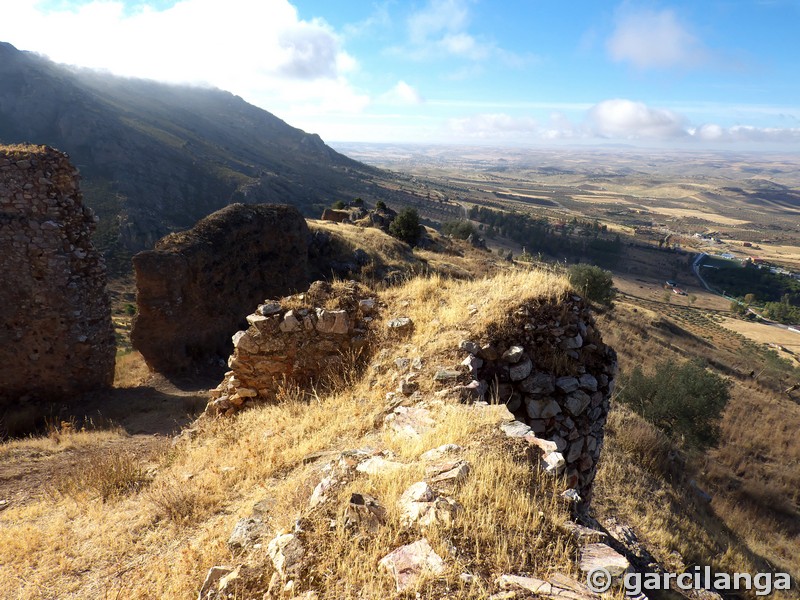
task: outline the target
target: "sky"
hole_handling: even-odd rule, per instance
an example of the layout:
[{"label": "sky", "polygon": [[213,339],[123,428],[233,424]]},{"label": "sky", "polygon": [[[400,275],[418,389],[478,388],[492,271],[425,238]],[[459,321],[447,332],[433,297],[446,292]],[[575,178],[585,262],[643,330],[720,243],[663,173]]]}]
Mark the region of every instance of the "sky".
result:
[{"label": "sky", "polygon": [[0,40],[47,56],[57,62],[106,70],[115,74],[222,88],[329,142],[369,142],[518,145],[623,143],[656,147],[800,150],[800,0],[609,1],[587,0],[415,0],[410,1],[250,0],[16,0],[3,2]]}]

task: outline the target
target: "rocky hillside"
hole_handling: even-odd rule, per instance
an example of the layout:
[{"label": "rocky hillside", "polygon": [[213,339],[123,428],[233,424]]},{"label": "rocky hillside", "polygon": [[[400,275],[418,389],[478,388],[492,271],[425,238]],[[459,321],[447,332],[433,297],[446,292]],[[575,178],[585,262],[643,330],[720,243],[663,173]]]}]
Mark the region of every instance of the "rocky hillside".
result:
[{"label": "rocky hillside", "polygon": [[[277,313],[262,307],[247,340],[259,343],[259,328],[276,326],[274,353],[259,345],[253,355],[241,335],[232,364],[242,380],[230,377],[215,391],[209,414],[185,431],[166,454],[135,458],[121,450],[110,449],[61,475],[39,492],[16,498],[2,513],[1,560],[14,567],[0,573],[0,585],[15,587],[15,597],[28,598],[42,593],[62,597],[198,597],[222,597],[392,598],[419,592],[425,598],[484,598],[505,588],[521,599],[530,587],[563,590],[575,587],[588,599],[577,561],[585,542],[568,522],[576,490],[562,495],[571,481],[554,475],[570,468],[556,445],[539,438],[505,408],[485,403],[497,391],[472,389],[487,376],[476,363],[482,354],[499,382],[538,381],[533,371],[518,379],[526,363],[557,376],[581,373],[581,355],[603,357],[601,337],[576,347],[565,328],[591,327],[591,319],[577,310],[562,311],[561,300],[575,302],[563,277],[525,270],[475,281],[420,278],[379,293],[347,283],[315,285],[305,293],[281,300]],[[271,361],[277,375],[268,382],[246,379],[247,363]],[[326,356],[335,336],[345,337],[362,351]],[[578,412],[566,395],[553,394],[564,416]],[[218,417],[225,401],[236,408],[255,402],[253,409]],[[585,369],[600,377],[603,363],[613,371],[613,355]],[[322,357],[327,369],[315,365],[310,387],[303,368]],[[51,560],[67,538],[71,548],[57,566]],[[584,442],[577,419],[566,437]],[[536,324],[533,329],[516,328],[516,317]],[[41,571],[24,567],[34,562],[43,566]],[[220,391],[235,387],[222,402]]]},{"label": "rocky hillside", "polygon": [[28,52],[21,52],[8,44],[0,42],[0,143],[45,143],[67,152],[81,171],[86,202],[99,216],[98,241],[113,260],[112,269],[127,269],[129,253],[148,247],[169,232],[190,227],[199,219],[233,202],[295,204],[308,216],[317,216],[332,200],[366,194],[366,183],[377,171],[331,150],[318,136],[296,129],[273,115],[229,93],[216,89],[170,85],[69,68]]},{"label": "rocky hillside", "polygon": [[[792,568],[793,522],[780,527],[763,520],[750,532],[720,510],[726,491],[716,488],[712,499],[702,489],[707,483],[663,434],[615,401],[602,428],[607,398],[615,380],[612,342],[626,362],[645,335],[625,337],[638,312],[620,322],[603,315],[595,324],[563,277],[509,265],[505,272],[461,281],[438,276],[418,277],[379,291],[348,282],[317,283],[305,292],[251,308],[247,330],[237,334],[229,372],[209,395],[207,413],[171,442],[117,431],[81,431],[66,422],[46,436],[0,444],[0,577],[0,589],[12,590],[10,598],[274,598],[457,598],[601,600],[586,588],[586,572],[599,565],[612,573],[691,572],[698,565],[710,565],[719,572],[768,572]],[[779,451],[791,459],[793,424],[785,401],[780,407],[787,429],[770,424]],[[651,599],[721,600],[718,594],[648,595]],[[155,411],[171,397],[164,395],[142,410]],[[797,597],[796,588],[773,594],[782,600]],[[754,406],[740,413],[751,430]],[[787,550],[780,567],[765,561]],[[743,427],[735,435],[746,444],[750,434]],[[753,592],[724,598],[756,598]],[[480,401],[501,399],[505,406]]]}]

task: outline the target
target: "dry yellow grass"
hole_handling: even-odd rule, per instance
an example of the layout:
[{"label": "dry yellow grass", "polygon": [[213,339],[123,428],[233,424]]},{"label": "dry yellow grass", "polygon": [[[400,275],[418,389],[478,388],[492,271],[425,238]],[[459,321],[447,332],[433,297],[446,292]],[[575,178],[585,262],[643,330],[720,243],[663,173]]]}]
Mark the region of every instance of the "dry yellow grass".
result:
[{"label": "dry yellow grass", "polygon": [[[437,275],[415,279],[379,294],[386,307],[384,318],[407,316],[416,324],[410,338],[382,338],[373,364],[362,373],[350,373],[333,392],[309,398],[287,392],[279,405],[263,406],[227,420],[201,422],[196,432],[172,448],[160,448],[137,465],[127,460],[123,432],[62,431],[52,437],[0,445],[0,459],[11,463],[23,452],[69,456],[63,449],[82,450],[88,458],[52,481],[49,494],[14,503],[0,514],[0,585],[12,599],[194,597],[207,569],[216,564],[239,564],[244,558],[230,552],[225,542],[238,519],[249,515],[255,502],[269,500],[269,534],[290,530],[301,516],[312,558],[306,580],[326,598],[395,598],[392,580],[376,567],[380,558],[392,549],[421,537],[422,532],[402,526],[395,500],[425,473],[417,458],[424,451],[445,443],[459,443],[472,467],[468,480],[451,494],[465,509],[452,525],[432,527],[424,534],[449,567],[442,576],[424,580],[416,591],[421,597],[486,598],[493,590],[460,581],[460,572],[474,573],[489,582],[504,571],[542,576],[558,571],[575,575],[577,548],[561,528],[568,512],[555,493],[553,480],[543,480],[526,459],[523,448],[496,433],[499,407],[477,408],[439,401],[428,403],[437,424],[415,441],[402,440],[377,427],[386,408],[385,394],[397,385],[393,359],[421,357],[428,369],[455,364],[460,339],[477,338],[503,321],[513,307],[530,299],[553,302],[570,290],[566,279],[550,274],[511,268],[493,277],[467,282]],[[628,523],[668,569],[679,570],[678,551],[684,563],[709,564],[725,571],[764,569],[764,558],[796,574],[796,542],[781,522],[715,487],[711,508],[694,499],[671,455],[672,445],[648,424],[620,408],[612,413],[594,500],[597,511]],[[783,448],[788,460],[782,473],[773,462],[772,473],[786,498],[797,488],[796,420],[775,420],[793,410],[787,399],[776,405],[761,401],[764,392],[756,387],[748,392],[737,391],[732,405],[745,412],[727,411],[723,425],[727,445],[704,458],[707,471],[699,483],[727,481],[728,469],[756,470],[759,456],[769,456],[773,445]],[[309,512],[308,501],[326,460],[308,457],[355,448],[382,450],[405,467],[376,476],[360,475],[339,489],[321,509]],[[624,324],[617,319],[601,331],[619,350],[624,369],[670,351],[645,334],[657,312],[632,313],[628,307]],[[377,535],[353,535],[341,526],[341,516],[352,492],[373,495],[387,508],[387,523]],[[263,549],[250,551],[246,560],[263,567],[237,592],[242,599],[265,587],[272,569]],[[770,430],[770,445],[759,444],[753,431]],[[431,391],[427,378],[420,382],[423,393]]]},{"label": "dry yellow grass", "polygon": [[114,387],[121,388],[129,388],[141,386],[148,380],[151,374],[141,354],[137,350],[125,353],[118,353],[116,357],[115,366]]},{"label": "dry yellow grass", "polygon": [[[680,572],[693,565],[708,565],[716,572],[789,572],[796,582],[797,573],[788,562],[774,564],[764,557],[775,555],[775,544],[784,545],[786,540],[772,536],[766,541],[764,528],[758,533],[736,522],[735,506],[728,506],[728,500],[716,498],[710,507],[693,491],[683,464],[674,454],[659,432],[639,417],[623,407],[615,407],[610,416],[606,434],[606,441],[596,482],[595,509],[602,516],[613,516],[634,529],[653,555],[670,572]],[[793,592],[775,592],[774,597],[789,600],[797,597]],[[745,510],[739,518],[753,517]],[[768,554],[761,553],[772,545]]]},{"label": "dry yellow grass", "polygon": [[391,307],[389,317],[407,316],[414,321],[414,334],[408,344],[410,348],[427,356],[452,355],[458,344],[467,332],[483,333],[489,325],[504,323],[511,308],[531,299],[538,299],[544,302],[554,302],[570,289],[566,277],[555,275],[546,271],[521,269],[507,269],[494,276],[476,280],[459,280],[445,279],[438,275],[415,279],[400,287],[387,290],[383,296]]},{"label": "dry yellow grass", "polygon": [[[690,457],[685,467],[678,463],[681,481],[666,477],[677,464],[666,460],[671,469],[651,468],[666,463],[662,445],[655,443],[653,427],[620,408],[613,409],[600,466],[595,501],[596,508],[618,516],[633,527],[659,558],[667,561],[673,549],[683,555],[684,561],[716,565],[722,570],[758,572],[766,569],[790,572],[795,580],[800,576],[800,550],[797,512],[800,484],[800,445],[795,434],[800,426],[800,408],[795,401],[774,391],[786,387],[792,378],[776,383],[768,368],[757,380],[747,376],[751,368],[759,372],[768,365],[743,339],[696,312],[649,303],[647,311],[628,302],[619,304],[616,313],[602,316],[598,324],[606,342],[617,348],[621,370],[629,372],[636,364],[651,369],[655,362],[669,357],[680,361],[697,356],[723,369],[733,382],[731,400],[723,415],[720,446],[701,456]],[[652,326],[665,320],[709,343],[699,344],[690,338]],[[709,506],[697,501],[688,482],[691,478],[714,497]]]},{"label": "dry yellow grass", "polygon": [[[333,393],[306,400],[288,393],[280,405],[264,406],[228,420],[202,422],[196,435],[153,459],[152,467],[137,468],[104,442],[118,433],[88,432],[65,433],[60,440],[21,441],[1,446],[4,457],[13,459],[15,448],[40,444],[44,447],[75,445],[94,458],[94,465],[117,473],[90,482],[91,469],[66,472],[48,496],[13,504],[0,515],[0,589],[9,591],[9,598],[182,598],[194,596],[209,566],[237,562],[225,543],[235,523],[260,500],[272,500],[270,526],[273,531],[288,531],[307,508],[309,496],[321,476],[321,463],[303,460],[314,452],[366,447],[383,448],[409,464],[422,451],[446,442],[462,444],[474,470],[467,484],[456,493],[466,515],[452,527],[428,532],[431,543],[444,557],[452,539],[467,548],[452,564],[445,576],[422,585],[440,596],[448,585],[458,597],[485,597],[485,590],[464,587],[457,578],[461,570],[478,570],[486,576],[513,569],[543,575],[554,569],[570,571],[575,550],[558,526],[567,517],[566,508],[555,500],[551,481],[542,482],[527,462],[513,459],[518,451],[492,437],[493,410],[441,403],[436,427],[417,444],[404,444],[375,428],[384,410],[384,394],[395,386],[393,370],[385,368],[396,357],[415,351],[432,364],[450,361],[450,353],[464,335],[477,334],[526,298],[556,299],[569,288],[564,278],[522,270],[471,283],[435,277],[416,279],[380,294],[390,316],[409,315],[417,325],[411,339],[382,340],[381,369],[353,375]],[[320,549],[312,565],[328,597],[384,597],[391,596],[392,581],[376,572],[376,560],[410,535],[400,527],[394,502],[407,485],[421,478],[419,465],[381,477],[354,482],[360,491],[380,496],[391,515],[384,533],[364,545],[338,529],[321,528],[313,547]],[[339,501],[356,488],[349,487],[340,491]]]},{"label": "dry yellow grass", "polygon": [[653,212],[674,217],[693,217],[706,220],[710,222],[725,225],[740,225],[748,223],[750,221],[725,216],[712,212],[707,212],[692,208],[683,207],[677,208],[670,208],[658,206],[650,206],[649,209]]}]

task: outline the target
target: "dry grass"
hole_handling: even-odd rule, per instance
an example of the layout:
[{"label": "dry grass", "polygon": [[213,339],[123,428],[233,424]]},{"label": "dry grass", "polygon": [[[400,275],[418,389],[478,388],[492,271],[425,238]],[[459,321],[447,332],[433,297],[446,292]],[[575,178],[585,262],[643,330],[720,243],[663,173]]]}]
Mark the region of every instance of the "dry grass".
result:
[{"label": "dry grass", "polygon": [[[729,508],[715,499],[710,506],[699,497],[690,484],[690,472],[686,472],[679,458],[671,460],[662,454],[655,469],[652,461],[642,462],[641,451],[661,436],[648,424],[622,407],[616,407],[612,413],[595,488],[595,510],[603,516],[614,516],[635,530],[650,551],[667,570],[677,572],[693,565],[710,565],[714,571],[755,573],[788,570],[796,581],[797,574],[789,565],[772,563],[759,553],[741,529],[732,528],[728,521],[730,514],[720,515],[720,509]],[[793,593],[776,592],[774,597],[788,600],[796,597]],[[669,475],[664,475],[664,464]]]},{"label": "dry grass", "polygon": [[90,456],[86,459],[73,463],[72,467],[57,473],[51,482],[49,488],[53,497],[65,496],[77,501],[98,498],[104,502],[130,493],[142,488],[150,481],[143,467],[141,458],[131,454],[125,450],[114,449],[100,456]]},{"label": "dry grass", "polygon": [[[439,424],[417,444],[398,442],[374,426],[384,411],[384,394],[395,386],[395,372],[387,367],[394,358],[415,349],[429,365],[447,361],[463,335],[480,331],[514,305],[529,297],[557,297],[568,289],[565,279],[521,270],[489,280],[462,282],[435,277],[415,280],[381,294],[390,315],[403,313],[415,320],[416,329],[411,339],[383,340],[381,367],[362,378],[355,375],[335,392],[309,401],[288,393],[281,405],[264,406],[229,420],[204,421],[196,435],[156,458],[152,469],[128,461],[123,453],[110,453],[107,447],[109,432],[75,432],[58,439],[30,440],[2,446],[0,453],[13,460],[15,449],[25,444],[54,449],[70,444],[88,457],[56,482],[59,493],[23,504],[13,504],[0,514],[0,563],[0,588],[11,591],[11,598],[105,598],[189,597],[195,594],[208,567],[234,560],[225,543],[237,519],[248,515],[256,501],[271,500],[270,527],[274,531],[289,530],[306,509],[311,491],[321,477],[319,462],[303,460],[314,452],[364,447],[383,448],[409,464],[423,451],[446,442],[464,445],[474,473],[455,498],[465,506],[464,519],[452,528],[429,533],[432,545],[445,557],[450,539],[463,549],[444,578],[424,585],[436,588],[459,586],[459,597],[484,597],[484,589],[469,590],[457,582],[461,569],[490,574],[510,570],[544,574],[551,569],[570,570],[574,551],[558,528],[567,511],[554,500],[550,483],[541,482],[527,463],[513,459],[513,450],[486,439],[488,423],[498,418],[490,408],[479,414],[466,406],[439,405]],[[340,500],[354,489],[380,496],[392,516],[383,537],[357,544],[342,530],[323,527],[312,545],[321,550],[314,565],[332,597],[345,597],[361,586],[384,598],[391,589],[391,579],[376,575],[376,559],[412,534],[400,529],[394,501],[405,488],[423,475],[418,465],[385,477],[363,478],[341,492]],[[500,525],[508,535],[496,535]]]},{"label": "dry grass", "polygon": [[[377,561],[391,549],[425,535],[449,566],[443,575],[420,583],[419,597],[483,598],[492,593],[481,584],[465,585],[458,576],[467,571],[487,581],[504,572],[543,576],[556,571],[575,574],[576,548],[559,527],[568,516],[549,481],[532,469],[522,448],[495,433],[499,407],[481,409],[438,401],[428,404],[438,423],[416,441],[402,440],[375,426],[386,409],[386,393],[396,388],[395,358],[423,358],[422,392],[432,391],[429,376],[439,366],[458,364],[460,339],[477,339],[503,322],[510,309],[528,299],[554,302],[570,290],[566,279],[533,271],[511,269],[492,278],[461,282],[434,274],[381,292],[386,318],[409,316],[416,326],[409,338],[383,338],[372,364],[362,375],[351,373],[332,393],[309,397],[287,392],[280,405],[262,406],[231,419],[200,422],[194,435],[139,462],[126,462],[126,453],[108,448],[125,437],[121,432],[62,431],[38,440],[23,440],[0,446],[0,459],[13,463],[22,452],[69,456],[65,447],[89,457],[65,470],[56,494],[13,505],[0,513],[0,585],[13,598],[112,598],[193,597],[210,565],[241,563],[225,543],[237,520],[250,514],[257,501],[269,501],[268,534],[291,530],[298,518],[304,517],[304,539],[312,554],[306,581],[328,598],[396,598],[391,579],[377,569]],[[724,570],[761,570],[766,560],[796,573],[796,538],[786,524],[756,501],[756,481],[796,502],[796,420],[780,418],[793,410],[786,399],[774,405],[763,400],[765,391],[753,383],[755,389],[736,395],[731,404],[745,412],[728,411],[723,425],[727,445],[705,458],[697,479],[715,495],[711,506],[697,500],[687,486],[687,476],[669,441],[642,420],[620,408],[612,412],[594,502],[603,515],[615,514],[632,526],[667,568],[678,570],[677,551],[685,563],[710,564]],[[465,483],[450,493],[465,509],[453,524],[423,531],[401,526],[396,500],[407,487],[425,475],[418,461],[421,452],[445,443],[460,443],[473,470]],[[384,450],[405,467],[377,476],[360,475],[336,491],[321,510],[309,512],[308,500],[321,475],[322,460],[309,457],[354,448]],[[602,330],[620,352],[623,368],[679,353],[648,333],[653,315],[630,314],[635,330],[617,320]],[[387,524],[375,535],[355,535],[340,525],[343,511],[352,492],[374,495],[387,509]],[[740,468],[752,504],[723,489],[733,470]],[[271,570],[264,549],[251,550],[246,559],[263,566],[258,577],[268,580]],[[777,444],[787,459],[782,468],[774,453]],[[262,596],[245,587],[239,597]]]},{"label": "dry grass", "polygon": [[[535,574],[541,576],[554,572],[575,574],[574,558],[577,552],[570,538],[560,526],[568,517],[566,507],[558,502],[554,482],[532,469],[529,462],[513,455],[521,448],[508,447],[504,449],[502,440],[480,435],[480,427],[473,427],[475,435],[462,440],[455,431],[439,438],[470,445],[465,455],[472,468],[468,480],[450,495],[464,508],[452,525],[431,526],[421,531],[418,527],[407,528],[402,525],[396,500],[411,484],[422,479],[422,470],[416,466],[385,476],[360,479],[346,487],[337,497],[333,511],[320,516],[314,521],[310,534],[315,551],[313,568],[308,574],[309,582],[327,598],[394,598],[393,582],[374,566],[391,548],[425,537],[439,555],[446,559],[447,569],[444,574],[423,580],[413,592],[424,598],[486,598],[493,591],[485,584],[503,573]],[[387,522],[377,535],[355,535],[341,526],[343,509],[352,492],[369,494],[384,503],[387,510]],[[450,431],[451,425],[461,429],[460,421],[469,415],[453,412],[439,424],[440,429]],[[465,584],[459,577],[463,573],[476,575],[475,584]],[[333,531],[328,525],[330,515],[339,518]],[[485,445],[490,445],[498,451],[485,452]],[[483,448],[475,444],[479,440],[484,443]]]},{"label": "dry grass", "polygon": [[543,271],[520,268],[506,270],[496,275],[477,280],[461,280],[445,279],[438,275],[411,280],[406,285],[385,291],[384,297],[393,310],[388,317],[410,317],[414,323],[414,333],[407,345],[409,350],[431,358],[454,359],[460,340],[471,333],[480,337],[489,327],[505,323],[510,310],[521,303],[535,299],[541,302],[557,302],[570,288],[566,278]]},{"label": "dry grass", "polygon": [[150,377],[151,374],[141,354],[137,351],[123,353],[118,353],[116,359],[115,366],[114,387],[121,388],[134,388],[145,384]]},{"label": "dry grass", "polygon": [[[629,372],[636,364],[650,369],[655,362],[668,358],[683,359],[697,357],[707,360],[732,381],[731,398],[723,417],[719,447],[685,462],[667,461],[665,473],[664,448],[656,431],[637,417],[619,408],[612,412],[594,503],[631,525],[665,561],[673,550],[680,552],[687,563],[714,564],[729,572],[747,570],[754,573],[764,569],[791,572],[796,581],[800,573],[800,494],[800,445],[795,434],[800,426],[800,406],[789,398],[775,393],[792,381],[773,371],[759,347],[716,323],[701,310],[689,310],[646,302],[647,310],[627,304],[619,304],[616,314],[604,315],[598,322],[606,342],[617,348],[621,370]],[[692,478],[714,498],[709,506],[698,501],[688,482]],[[652,325],[666,320],[676,326],[671,331]],[[746,375],[754,368],[757,373],[766,368],[755,380]],[[705,344],[698,344],[692,336],[701,337]],[[635,495],[625,490],[636,489]]]},{"label": "dry grass", "polygon": [[90,445],[123,440],[127,435],[123,430],[116,428],[101,430],[97,430],[89,424],[85,427],[80,427],[70,423],[65,423],[51,427],[47,435],[43,436],[22,438],[3,442],[0,446],[0,460],[11,460],[17,454],[25,452],[37,452],[43,454],[55,454]]},{"label": "dry grass", "polygon": [[46,146],[29,144],[16,144],[6,145],[0,144],[0,153],[4,154],[4,155],[16,160],[33,157],[40,155],[46,154]]}]

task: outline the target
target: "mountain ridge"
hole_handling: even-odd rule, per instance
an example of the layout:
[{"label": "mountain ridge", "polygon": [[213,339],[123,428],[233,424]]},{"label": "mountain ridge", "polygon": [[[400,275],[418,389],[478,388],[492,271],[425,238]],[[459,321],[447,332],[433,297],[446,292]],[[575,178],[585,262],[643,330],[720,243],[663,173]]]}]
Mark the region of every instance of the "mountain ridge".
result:
[{"label": "mountain ridge", "polygon": [[68,153],[81,172],[86,203],[101,216],[97,242],[116,263],[111,269],[126,270],[131,253],[150,247],[165,234],[190,227],[199,219],[231,203],[292,203],[308,216],[315,216],[321,208],[337,198],[368,194],[367,181],[380,171],[346,157],[327,146],[317,134],[307,133],[223,90],[127,78],[57,64],[45,58],[0,41],[0,141],[8,144],[27,142],[51,145]]}]

